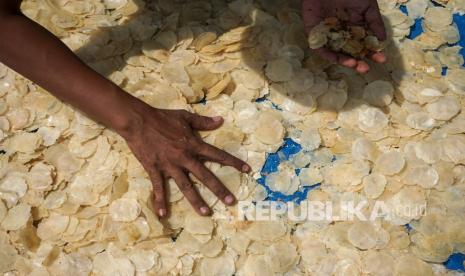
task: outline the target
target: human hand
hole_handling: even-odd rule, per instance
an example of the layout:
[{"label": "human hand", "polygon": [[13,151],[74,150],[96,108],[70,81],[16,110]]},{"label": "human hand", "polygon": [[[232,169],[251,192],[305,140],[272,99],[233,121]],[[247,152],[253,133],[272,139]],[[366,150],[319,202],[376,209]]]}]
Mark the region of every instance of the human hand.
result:
[{"label": "human hand", "polygon": [[206,131],[216,129],[222,125],[223,121],[222,117],[206,117],[190,113],[183,110],[165,110],[152,108],[144,103],[137,103],[135,123],[130,130],[120,134],[125,138],[130,148],[147,172],[153,185],[155,213],[161,218],[167,215],[167,204],[164,184],[169,178],[173,179],[198,214],[206,216],[211,214],[211,210],[198,193],[188,175],[189,171],[205,185],[221,200],[227,205],[232,205],[235,201],[235,197],[203,163],[205,161],[212,161],[227,166],[231,166],[242,172],[246,173],[251,170],[249,165],[226,152],[204,142],[196,135],[194,131]]},{"label": "human hand", "polygon": [[[349,18],[348,22],[352,25],[365,25],[370,28],[381,42],[387,39],[385,27],[379,9],[378,5],[376,0],[302,0],[302,13],[306,31],[309,32],[322,21],[326,18],[331,17],[335,17],[338,11],[344,11],[349,14]],[[313,50],[323,58],[334,64],[339,64],[348,67],[353,68],[360,73],[365,73],[369,71],[369,66],[365,61],[356,59],[343,53],[335,52],[325,47]],[[369,55],[373,61],[380,63],[386,62],[386,57],[384,53],[380,52]]]}]

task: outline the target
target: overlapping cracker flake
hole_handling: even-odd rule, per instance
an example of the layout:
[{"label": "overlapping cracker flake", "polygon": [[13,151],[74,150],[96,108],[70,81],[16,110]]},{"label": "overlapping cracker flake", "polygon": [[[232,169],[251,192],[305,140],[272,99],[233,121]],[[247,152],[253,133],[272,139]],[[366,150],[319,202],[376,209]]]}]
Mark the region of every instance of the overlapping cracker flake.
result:
[{"label": "overlapping cracker flake", "polygon": [[[171,216],[160,222],[153,212],[150,180],[121,137],[56,99],[52,95],[0,64],[0,269],[6,275],[310,275],[444,275],[449,273],[440,264],[454,252],[465,253],[464,219],[465,169],[465,118],[462,113],[465,78],[460,46],[452,46],[461,38],[451,13],[465,13],[465,1],[378,0],[390,39],[382,43],[364,26],[344,26],[344,13],[317,26],[308,37],[304,30],[298,1],[265,1],[261,0],[177,1],[103,0],[23,1],[22,11],[51,31],[93,68],[136,97],[157,108],[184,109],[207,116],[223,116],[226,122],[219,130],[199,133],[204,140],[248,162],[254,171],[249,177],[233,169],[212,163],[206,164],[238,199],[257,202],[267,199],[267,188],[290,197],[305,187],[321,183],[320,187],[309,192],[306,201],[333,202],[335,211],[343,209],[339,201],[369,202],[363,213],[373,208],[375,199],[385,201],[388,211],[389,221],[290,221],[283,217],[276,221],[238,221],[236,207],[226,207],[206,187],[195,181],[199,192],[215,213],[213,217],[203,218],[196,215],[173,180],[166,184]],[[312,49],[327,46],[360,58],[383,49],[389,58],[386,65],[374,65],[366,76],[325,62],[307,48],[309,43]],[[265,177],[264,186],[256,181],[268,155],[280,149],[286,136],[302,145],[302,150]],[[424,33],[415,39],[407,38],[414,20],[422,17]],[[427,215],[407,212],[426,205]],[[407,6],[408,16],[398,10],[401,4]],[[412,229],[408,233],[403,225],[408,223]],[[449,68],[442,78],[443,67]]]}]

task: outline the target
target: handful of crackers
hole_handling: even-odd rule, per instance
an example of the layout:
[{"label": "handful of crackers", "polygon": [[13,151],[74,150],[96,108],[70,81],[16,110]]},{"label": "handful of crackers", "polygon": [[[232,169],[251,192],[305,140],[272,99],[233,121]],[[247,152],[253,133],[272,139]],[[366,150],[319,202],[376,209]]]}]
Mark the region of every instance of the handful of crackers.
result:
[{"label": "handful of crackers", "polygon": [[324,20],[318,25],[313,28],[310,33],[308,38],[308,42],[311,49],[316,49],[324,47],[336,52],[341,52],[349,55],[355,58],[364,58],[369,54],[375,52],[379,52],[383,50],[386,45],[378,40],[378,39],[370,29],[365,26],[358,26],[350,25],[349,20],[349,15],[345,12],[338,12],[337,16],[333,17],[329,17]]}]

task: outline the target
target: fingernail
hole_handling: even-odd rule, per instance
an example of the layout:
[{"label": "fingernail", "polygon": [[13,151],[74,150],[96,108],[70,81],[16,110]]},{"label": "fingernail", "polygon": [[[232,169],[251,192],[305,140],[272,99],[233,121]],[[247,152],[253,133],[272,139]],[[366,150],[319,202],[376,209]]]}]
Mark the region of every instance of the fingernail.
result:
[{"label": "fingernail", "polygon": [[212,119],[214,122],[218,122],[222,121],[222,117],[220,116],[215,116],[217,117],[212,117]]},{"label": "fingernail", "polygon": [[205,207],[201,207],[200,210],[200,212],[205,215],[209,214],[209,208],[204,206]]},{"label": "fingernail", "polygon": [[245,164],[242,166],[242,172],[247,173],[251,170],[250,166]]},{"label": "fingernail", "polygon": [[225,203],[228,204],[232,204],[234,201],[234,197],[231,195],[227,195],[224,199]]},{"label": "fingernail", "polygon": [[166,214],[166,210],[164,209],[159,209],[158,213],[160,217],[164,217]]}]

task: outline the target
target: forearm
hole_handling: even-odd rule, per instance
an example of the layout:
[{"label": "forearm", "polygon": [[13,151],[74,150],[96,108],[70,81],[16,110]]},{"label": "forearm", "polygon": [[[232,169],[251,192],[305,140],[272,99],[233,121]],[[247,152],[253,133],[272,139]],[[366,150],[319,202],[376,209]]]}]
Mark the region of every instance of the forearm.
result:
[{"label": "forearm", "polygon": [[87,66],[57,38],[45,29],[23,15],[17,14],[0,15],[0,61],[14,70],[42,87],[62,100],[81,110],[95,120],[100,122],[113,129],[123,131],[132,124],[131,119],[135,104],[139,104],[139,100],[131,96]]}]

